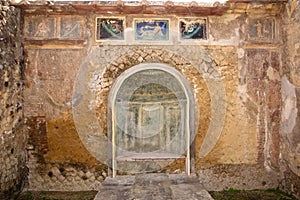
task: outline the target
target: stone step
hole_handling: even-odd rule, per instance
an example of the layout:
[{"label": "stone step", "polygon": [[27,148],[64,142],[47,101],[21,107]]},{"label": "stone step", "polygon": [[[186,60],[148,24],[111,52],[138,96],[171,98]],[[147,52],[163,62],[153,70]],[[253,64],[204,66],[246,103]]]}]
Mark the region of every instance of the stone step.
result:
[{"label": "stone step", "polygon": [[130,186],[134,184],[135,180],[135,176],[130,176],[127,175],[123,176],[118,176],[114,178],[109,177],[108,176],[102,184],[104,186]]},{"label": "stone step", "polygon": [[204,189],[196,175],[188,176],[184,174],[168,174],[154,173],[152,174],[139,174],[135,176],[118,176],[115,178],[106,178],[102,185],[101,189],[96,196],[94,200],[160,200],[195,200],[199,199],[204,200],[213,200],[209,193]]}]

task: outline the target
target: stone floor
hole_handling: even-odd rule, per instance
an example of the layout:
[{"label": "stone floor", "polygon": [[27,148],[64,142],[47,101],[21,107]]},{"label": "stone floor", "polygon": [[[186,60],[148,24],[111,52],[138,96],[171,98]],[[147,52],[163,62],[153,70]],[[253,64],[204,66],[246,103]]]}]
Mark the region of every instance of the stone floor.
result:
[{"label": "stone floor", "polygon": [[134,176],[118,176],[115,178],[108,178],[104,181],[102,186],[100,190],[96,196],[94,200],[159,200],[170,200],[174,199],[179,200],[195,200],[199,199],[204,200],[214,200],[210,195],[203,187],[200,183],[198,178],[194,175],[189,176],[182,174],[141,174]]}]

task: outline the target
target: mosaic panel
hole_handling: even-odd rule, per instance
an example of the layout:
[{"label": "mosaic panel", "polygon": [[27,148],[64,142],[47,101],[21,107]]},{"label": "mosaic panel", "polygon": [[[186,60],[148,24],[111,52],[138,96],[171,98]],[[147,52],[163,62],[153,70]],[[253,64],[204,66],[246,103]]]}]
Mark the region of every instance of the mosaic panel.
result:
[{"label": "mosaic panel", "polygon": [[179,19],[179,25],[180,39],[207,39],[206,29],[206,19],[192,18],[181,18],[183,19]]},{"label": "mosaic panel", "polygon": [[68,17],[64,18],[61,18],[60,29],[60,37],[63,38],[81,38],[83,34],[83,22],[81,18],[77,17]]},{"label": "mosaic panel", "polygon": [[134,22],[135,39],[138,40],[157,41],[165,41],[169,40],[169,20],[151,19],[135,19]]},{"label": "mosaic panel", "polygon": [[25,36],[31,38],[51,38],[55,37],[55,27],[56,19],[54,18],[46,18],[34,17],[32,18],[27,18],[25,21]]},{"label": "mosaic panel", "polygon": [[268,18],[264,19],[251,19],[249,20],[248,31],[248,36],[249,40],[262,41],[266,41],[266,42],[274,40],[276,38],[275,31],[275,20],[272,18]]},{"label": "mosaic panel", "polygon": [[97,17],[96,20],[96,41],[105,40],[123,40],[124,38],[124,19],[122,18],[103,18]]}]

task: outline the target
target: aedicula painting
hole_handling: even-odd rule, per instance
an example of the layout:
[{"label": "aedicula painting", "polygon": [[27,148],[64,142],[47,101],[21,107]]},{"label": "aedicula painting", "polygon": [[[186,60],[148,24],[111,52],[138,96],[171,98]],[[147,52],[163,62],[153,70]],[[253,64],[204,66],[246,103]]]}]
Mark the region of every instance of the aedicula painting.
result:
[{"label": "aedicula painting", "polygon": [[207,39],[206,28],[206,19],[202,19],[182,18],[184,19],[180,19],[179,23],[180,35],[180,39]]},{"label": "aedicula painting", "polygon": [[96,18],[96,41],[99,40],[123,40],[124,38],[124,19],[120,18]]},{"label": "aedicula painting", "polygon": [[138,40],[158,41],[165,41],[169,40],[169,20],[149,19],[137,19],[139,20],[134,20],[135,34],[135,39]]}]

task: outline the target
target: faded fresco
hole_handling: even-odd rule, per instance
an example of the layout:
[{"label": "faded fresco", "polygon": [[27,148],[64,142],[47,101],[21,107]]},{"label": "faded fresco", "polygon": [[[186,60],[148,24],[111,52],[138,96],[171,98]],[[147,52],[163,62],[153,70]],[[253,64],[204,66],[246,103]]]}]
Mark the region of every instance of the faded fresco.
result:
[{"label": "faded fresco", "polygon": [[183,18],[185,19],[180,19],[179,22],[180,39],[207,39],[206,28],[206,19],[199,19]]},{"label": "faded fresco", "polygon": [[169,40],[169,20],[165,20],[151,19],[152,20],[146,19],[140,19],[138,20],[134,20],[135,38],[136,40],[140,40],[159,41],[165,41]]},{"label": "faded fresco", "polygon": [[96,18],[96,41],[103,40],[123,40],[124,38],[124,19],[116,18]]},{"label": "faded fresco", "polygon": [[276,38],[275,35],[275,20],[272,18],[267,18],[265,19],[250,19],[249,21],[249,25],[248,34],[249,40],[262,41],[267,42],[271,42]]},{"label": "faded fresco", "polygon": [[51,38],[55,37],[55,27],[56,19],[54,18],[42,18],[32,17],[34,18],[29,18],[26,20],[25,27],[25,33],[26,37],[33,38]]},{"label": "faded fresco", "polygon": [[81,18],[77,17],[68,17],[64,18],[61,18],[60,31],[60,37],[63,38],[81,38],[83,33],[83,27],[82,23],[83,23]]}]

